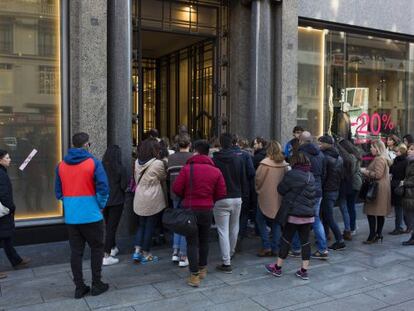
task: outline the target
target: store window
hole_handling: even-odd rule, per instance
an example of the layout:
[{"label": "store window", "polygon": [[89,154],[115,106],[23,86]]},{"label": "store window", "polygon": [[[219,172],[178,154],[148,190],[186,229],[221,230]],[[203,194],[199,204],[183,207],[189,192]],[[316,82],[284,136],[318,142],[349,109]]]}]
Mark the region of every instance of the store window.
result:
[{"label": "store window", "polygon": [[402,136],[412,131],[414,103],[413,96],[414,44],[397,40],[325,29],[316,29],[309,27],[299,27],[298,74],[298,123],[309,130],[317,136],[327,132],[333,135],[354,140],[355,144],[364,144],[375,138],[383,138],[392,133]]},{"label": "store window", "polygon": [[[8,150],[12,158],[12,164],[8,172],[13,184],[15,202],[17,207],[16,216],[17,220],[59,219],[63,214],[62,208],[54,196],[54,168],[61,158],[61,90],[60,43],[60,1],[56,0],[6,0],[0,2],[0,13],[1,17],[0,26],[0,149]],[[22,165],[29,155],[33,156],[26,166]]]}]

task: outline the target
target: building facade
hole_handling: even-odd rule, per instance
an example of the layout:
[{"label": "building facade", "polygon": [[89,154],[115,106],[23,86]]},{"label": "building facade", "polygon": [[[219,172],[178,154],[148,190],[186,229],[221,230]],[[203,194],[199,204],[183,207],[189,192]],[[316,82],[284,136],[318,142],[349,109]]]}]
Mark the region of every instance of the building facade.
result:
[{"label": "building facade", "polygon": [[[109,143],[122,146],[125,165],[130,166],[136,145],[150,128],[158,128],[162,136],[173,138],[180,124],[185,124],[194,138],[211,138],[226,130],[248,138],[259,136],[277,139],[284,143],[289,139],[293,127],[298,124],[308,129],[316,136],[326,132],[352,139],[363,146],[373,137],[383,137],[390,133],[404,134],[413,132],[414,104],[414,26],[409,22],[414,15],[414,4],[409,0],[379,1],[361,0],[198,0],[191,1],[145,0],[1,0],[0,8],[0,147],[10,151],[14,163],[9,172],[13,182],[17,206],[17,226],[21,232],[44,232],[38,241],[52,239],[49,233],[62,225],[63,208],[53,196],[54,167],[70,145],[70,135],[78,131],[90,133],[93,153],[100,158]],[[130,211],[125,211],[123,233],[129,233],[132,216]],[[31,153],[32,158],[25,168],[20,166]]]}]

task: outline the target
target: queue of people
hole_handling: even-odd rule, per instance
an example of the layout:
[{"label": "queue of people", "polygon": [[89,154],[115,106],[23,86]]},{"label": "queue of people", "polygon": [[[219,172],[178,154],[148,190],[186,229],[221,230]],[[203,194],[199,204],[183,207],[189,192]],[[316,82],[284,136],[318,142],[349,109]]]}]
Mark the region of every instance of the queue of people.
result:
[{"label": "queue of people", "polygon": [[[198,287],[207,276],[210,230],[214,222],[217,230],[222,262],[215,269],[224,273],[233,273],[232,260],[247,235],[248,224],[254,224],[254,230],[262,242],[257,255],[261,257],[275,257],[276,261],[265,266],[266,271],[277,277],[282,276],[282,265],[289,255],[303,258],[296,276],[302,279],[309,279],[308,271],[310,258],[328,260],[331,251],[342,251],[357,233],[356,216],[356,204],[359,198],[363,200],[370,233],[363,243],[370,244],[382,242],[385,217],[395,210],[395,227],[390,235],[413,234],[403,245],[414,245],[414,144],[410,135],[399,138],[395,135],[388,137],[385,144],[381,139],[371,141],[370,153],[374,158],[367,167],[362,167],[362,151],[351,141],[326,134],[316,139],[307,131],[298,126],[293,129],[293,137],[284,148],[275,140],[268,141],[261,137],[254,138],[251,149],[246,141],[225,132],[214,143],[214,153],[210,143],[204,140],[192,141],[185,127],[180,129],[173,146],[159,137],[157,130],[151,130],[148,137],[139,144],[132,178],[128,181],[128,171],[121,161],[122,155],[120,146],[109,146],[101,162],[89,152],[91,144],[87,133],[76,133],[72,139],[73,147],[56,167],[55,197],[63,202],[71,252],[71,265],[75,287],[75,298],[81,298],[87,294],[99,295],[108,290],[109,285],[101,281],[102,266],[117,264],[119,249],[116,242],[116,233],[125,204],[125,191],[131,191],[134,197],[132,207],[137,217],[137,230],[133,246],[132,261],[142,264],[154,263],[160,260],[151,250],[155,233],[163,234],[162,215],[166,207],[190,209],[196,220],[197,234],[185,236],[173,232],[171,260],[180,267],[189,267],[188,285]],[[10,211],[0,218],[0,240],[13,267],[22,268],[29,264],[30,259],[20,257],[13,247],[14,211],[12,188],[7,172],[11,159],[7,151],[0,149],[0,203]],[[86,242],[91,249],[92,287],[85,284],[82,272],[82,261]],[[334,208],[338,201],[344,226],[342,231],[334,216]],[[317,248],[311,252],[310,236],[312,228]],[[0,278],[8,277],[0,273]]]}]

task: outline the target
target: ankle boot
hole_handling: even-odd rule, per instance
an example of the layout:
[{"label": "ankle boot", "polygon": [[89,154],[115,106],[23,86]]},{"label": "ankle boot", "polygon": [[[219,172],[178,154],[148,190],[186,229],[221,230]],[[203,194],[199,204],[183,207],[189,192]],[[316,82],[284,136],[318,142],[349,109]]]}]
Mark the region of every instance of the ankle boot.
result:
[{"label": "ankle boot", "polygon": [[205,267],[199,267],[199,277],[200,279],[204,279],[206,277],[207,273],[207,266],[203,266]]},{"label": "ankle boot", "polygon": [[187,284],[190,286],[195,287],[199,287],[200,285],[200,278],[199,273],[191,273],[188,279],[187,280]]},{"label": "ankle boot", "polygon": [[351,241],[352,241],[352,236],[351,231],[349,231],[345,230],[343,234],[343,236],[344,240]]}]

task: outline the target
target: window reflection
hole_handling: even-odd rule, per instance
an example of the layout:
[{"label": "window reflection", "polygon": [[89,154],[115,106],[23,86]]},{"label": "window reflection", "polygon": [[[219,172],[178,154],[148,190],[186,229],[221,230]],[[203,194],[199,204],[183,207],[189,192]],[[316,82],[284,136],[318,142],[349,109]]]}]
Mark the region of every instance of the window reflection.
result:
[{"label": "window reflection", "polygon": [[[62,209],[54,197],[53,187],[55,166],[61,157],[60,99],[60,56],[59,45],[60,36],[59,23],[59,0],[1,0],[0,5],[0,81],[0,148],[8,150],[12,158],[12,165],[9,172],[13,185],[17,211],[16,215],[17,219],[26,219],[62,216]],[[32,160],[22,172],[19,167],[34,148],[38,151]]]}]

